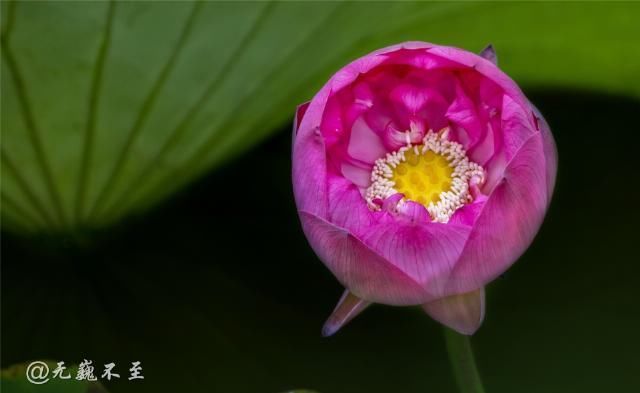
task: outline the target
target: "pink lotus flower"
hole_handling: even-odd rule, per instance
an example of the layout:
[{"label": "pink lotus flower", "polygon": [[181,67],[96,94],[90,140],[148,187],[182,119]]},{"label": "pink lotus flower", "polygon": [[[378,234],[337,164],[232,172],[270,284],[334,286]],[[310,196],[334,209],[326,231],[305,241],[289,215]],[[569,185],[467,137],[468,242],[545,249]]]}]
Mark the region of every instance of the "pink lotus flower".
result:
[{"label": "pink lotus flower", "polygon": [[497,67],[495,54],[490,46],[480,56],[460,49],[419,42],[408,42],[379,50],[354,61],[336,73],[310,102],[298,107],[293,136],[293,182],[295,198],[304,232],[315,252],[347,290],[322,330],[324,335],[332,334],[370,303],[394,305],[420,305],[433,318],[463,334],[473,334],[484,318],[484,287],[508,268],[529,246],[540,226],[552,196],[557,166],[555,143],[546,122],[511,79]]}]

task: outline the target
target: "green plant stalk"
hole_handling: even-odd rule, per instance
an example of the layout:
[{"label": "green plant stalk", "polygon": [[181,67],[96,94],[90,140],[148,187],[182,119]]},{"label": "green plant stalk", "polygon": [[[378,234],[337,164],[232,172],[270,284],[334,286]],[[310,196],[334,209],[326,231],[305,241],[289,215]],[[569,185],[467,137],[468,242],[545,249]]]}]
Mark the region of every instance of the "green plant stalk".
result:
[{"label": "green plant stalk", "polygon": [[450,329],[445,327],[445,338],[447,350],[455,379],[461,393],[485,393],[476,365],[470,341],[468,336],[460,334]]}]

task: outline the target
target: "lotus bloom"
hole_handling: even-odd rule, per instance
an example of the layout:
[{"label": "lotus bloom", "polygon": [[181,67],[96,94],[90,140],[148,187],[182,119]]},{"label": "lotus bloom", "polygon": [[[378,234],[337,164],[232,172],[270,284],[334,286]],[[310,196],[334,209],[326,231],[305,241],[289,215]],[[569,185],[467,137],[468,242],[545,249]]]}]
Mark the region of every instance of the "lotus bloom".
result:
[{"label": "lotus bloom", "polygon": [[484,318],[484,287],[508,268],[530,245],[542,222],[552,196],[557,166],[555,143],[546,122],[512,79],[497,67],[495,54],[490,46],[479,55],[455,48],[420,42],[408,42],[379,50],[356,60],[337,72],[311,100],[298,108],[293,134],[293,184],[296,203],[304,232],[313,250],[347,290],[323,329],[323,334],[330,335],[368,305],[374,303],[402,306],[419,305],[433,318],[463,334],[475,333]]}]

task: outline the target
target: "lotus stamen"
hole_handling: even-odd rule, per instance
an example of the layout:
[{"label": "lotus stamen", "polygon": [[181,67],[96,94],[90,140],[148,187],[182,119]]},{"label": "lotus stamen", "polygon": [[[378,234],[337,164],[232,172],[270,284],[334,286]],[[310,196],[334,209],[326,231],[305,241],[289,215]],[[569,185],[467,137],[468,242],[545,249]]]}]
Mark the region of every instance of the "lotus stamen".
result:
[{"label": "lotus stamen", "polygon": [[420,145],[412,145],[407,134],[407,145],[375,161],[371,176],[371,184],[365,194],[369,208],[375,211],[380,210],[380,206],[376,201],[385,199],[397,193],[403,194],[404,198],[400,202],[411,200],[425,206],[433,222],[447,223],[456,210],[473,201],[470,191],[470,181],[482,183],[485,177],[484,169],[479,165],[468,158],[462,145],[454,141],[448,140],[449,128],[437,132],[429,131]]}]

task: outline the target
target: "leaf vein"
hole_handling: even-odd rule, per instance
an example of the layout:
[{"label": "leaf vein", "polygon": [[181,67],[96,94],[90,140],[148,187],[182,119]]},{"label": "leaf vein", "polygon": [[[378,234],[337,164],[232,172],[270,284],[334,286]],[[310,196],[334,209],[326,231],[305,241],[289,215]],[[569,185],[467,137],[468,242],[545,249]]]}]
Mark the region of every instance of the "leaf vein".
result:
[{"label": "leaf vein", "polygon": [[128,133],[127,138],[108,178],[98,195],[97,199],[93,206],[90,216],[99,212],[103,203],[109,198],[111,189],[121,175],[122,169],[126,163],[135,140],[146,122],[151,111],[168,78],[171,74],[182,50],[188,39],[198,13],[201,8],[202,2],[195,2],[189,15],[186,20],[177,42],[147,96],[131,128]]},{"label": "leaf vein", "polygon": [[223,66],[217,76],[212,80],[204,91],[183,117],[176,127],[170,134],[158,152],[140,172],[130,184],[131,192],[123,192],[113,204],[108,207],[105,213],[108,215],[120,210],[119,206],[126,200],[128,196],[136,192],[148,177],[151,171],[161,162],[163,158],[180,139],[185,131],[190,120],[197,112],[205,101],[216,92],[238,58],[243,54],[262,26],[275,2],[270,2],[264,6],[247,32],[242,38]]},{"label": "leaf vein", "polygon": [[90,91],[89,104],[87,116],[87,123],[80,167],[80,173],[76,197],[76,222],[80,224],[83,220],[83,212],[87,188],[88,179],[88,175],[92,161],[91,157],[93,153],[98,103],[103,82],[104,68],[111,41],[111,33],[112,29],[116,3],[114,0],[109,1],[102,41],[100,45],[95,63]]},{"label": "leaf vein", "polygon": [[66,220],[60,196],[54,181],[53,176],[33,114],[29,101],[25,84],[17,62],[10,45],[8,39],[15,25],[16,2],[11,2],[8,17],[11,18],[7,23],[7,29],[0,39],[0,43],[3,49],[8,68],[10,69],[16,90],[18,101],[21,106],[23,116],[28,133],[29,139],[36,155],[36,157],[42,176],[51,198],[59,220],[62,226],[66,226]]}]

